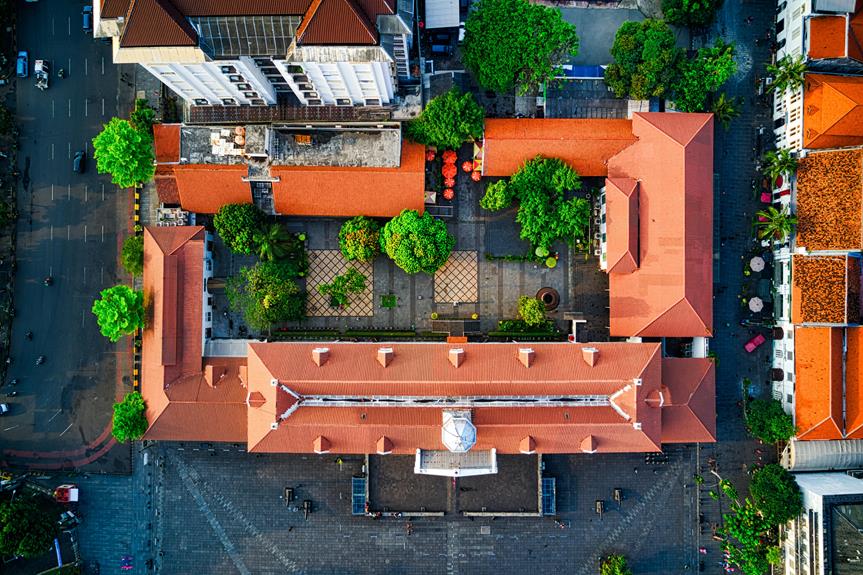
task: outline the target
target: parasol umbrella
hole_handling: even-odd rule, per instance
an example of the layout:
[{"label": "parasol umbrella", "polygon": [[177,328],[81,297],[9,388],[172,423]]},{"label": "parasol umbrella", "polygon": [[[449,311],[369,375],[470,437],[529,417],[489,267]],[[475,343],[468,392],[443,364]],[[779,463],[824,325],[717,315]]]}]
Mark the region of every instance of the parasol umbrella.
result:
[{"label": "parasol umbrella", "polygon": [[753,312],[757,313],[762,311],[764,305],[762,299],[758,297],[752,297],[748,303],[749,309]]},{"label": "parasol umbrella", "polygon": [[763,258],[759,256],[754,256],[756,257],[751,258],[749,265],[751,270],[755,272],[760,272],[764,270],[765,266],[765,262]]}]

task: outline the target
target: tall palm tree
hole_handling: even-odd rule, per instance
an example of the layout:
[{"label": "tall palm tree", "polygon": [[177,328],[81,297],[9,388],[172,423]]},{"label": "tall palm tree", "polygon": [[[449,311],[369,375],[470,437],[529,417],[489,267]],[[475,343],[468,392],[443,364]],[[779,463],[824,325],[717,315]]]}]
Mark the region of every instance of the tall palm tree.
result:
[{"label": "tall palm tree", "polygon": [[805,78],[806,66],[801,55],[795,58],[788,55],[781,58],[776,64],[767,66],[767,72],[773,76],[773,80],[770,89],[781,94],[788,89],[794,90],[803,86]]},{"label": "tall palm tree", "polygon": [[757,224],[758,228],[758,237],[761,239],[770,239],[771,243],[775,241],[783,242],[792,231],[797,222],[797,217],[790,214],[784,206],[780,211],[771,205],[765,210],[758,211],[756,214],[758,218]]},{"label": "tall palm tree", "polygon": [[798,160],[791,153],[789,149],[783,148],[776,151],[769,151],[765,153],[763,157],[764,168],[764,174],[774,181],[780,176],[793,173],[797,170]]},{"label": "tall palm tree", "polygon": [[254,235],[254,242],[257,247],[258,254],[261,259],[267,261],[272,261],[282,259],[286,256],[293,241],[292,235],[281,225],[277,223],[266,225]]},{"label": "tall palm tree", "polygon": [[729,98],[724,92],[718,95],[712,102],[711,109],[717,121],[727,130],[732,120],[741,114],[740,106],[742,105],[742,97]]}]

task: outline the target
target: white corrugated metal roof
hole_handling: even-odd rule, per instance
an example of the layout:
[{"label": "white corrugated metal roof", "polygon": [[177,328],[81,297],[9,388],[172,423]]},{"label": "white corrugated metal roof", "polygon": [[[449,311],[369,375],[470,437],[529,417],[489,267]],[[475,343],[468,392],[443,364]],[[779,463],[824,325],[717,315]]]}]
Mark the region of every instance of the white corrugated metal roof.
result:
[{"label": "white corrugated metal roof", "polygon": [[425,5],[425,29],[454,28],[458,27],[460,22],[459,15],[459,4],[458,0],[426,0]]},{"label": "white corrugated metal roof", "polygon": [[806,471],[821,471],[850,469],[863,467],[863,440],[855,440],[846,439],[840,440],[805,441],[794,440],[790,442],[783,452],[782,463],[785,468],[795,472]]}]

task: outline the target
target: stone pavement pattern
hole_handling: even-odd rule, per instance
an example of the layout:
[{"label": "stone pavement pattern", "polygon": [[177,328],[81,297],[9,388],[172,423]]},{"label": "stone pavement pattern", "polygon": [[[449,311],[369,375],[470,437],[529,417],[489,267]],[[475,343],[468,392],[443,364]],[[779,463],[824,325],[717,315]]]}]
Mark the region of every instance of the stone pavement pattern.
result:
[{"label": "stone pavement pattern", "polygon": [[446,264],[434,274],[434,298],[436,303],[473,303],[478,301],[477,260],[477,251],[453,251]]},{"label": "stone pavement pattern", "polygon": [[[373,265],[368,262],[347,262],[339,250],[308,250],[308,270],[306,278],[307,290],[306,312],[309,317],[337,317],[372,316],[374,311],[373,289],[374,283]],[[330,306],[330,296],[321,294],[317,288],[320,284],[331,283],[336,276],[344,274],[350,266],[367,277],[366,288],[363,292],[349,295],[351,304],[342,308]]]}]

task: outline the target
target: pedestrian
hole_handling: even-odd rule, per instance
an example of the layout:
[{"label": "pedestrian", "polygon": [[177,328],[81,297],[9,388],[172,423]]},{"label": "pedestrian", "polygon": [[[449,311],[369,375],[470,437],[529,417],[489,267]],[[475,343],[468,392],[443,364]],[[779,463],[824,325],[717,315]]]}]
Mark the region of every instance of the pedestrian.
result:
[{"label": "pedestrian", "polygon": [[754,17],[750,15],[746,19],[746,24],[749,25],[754,21]]}]

